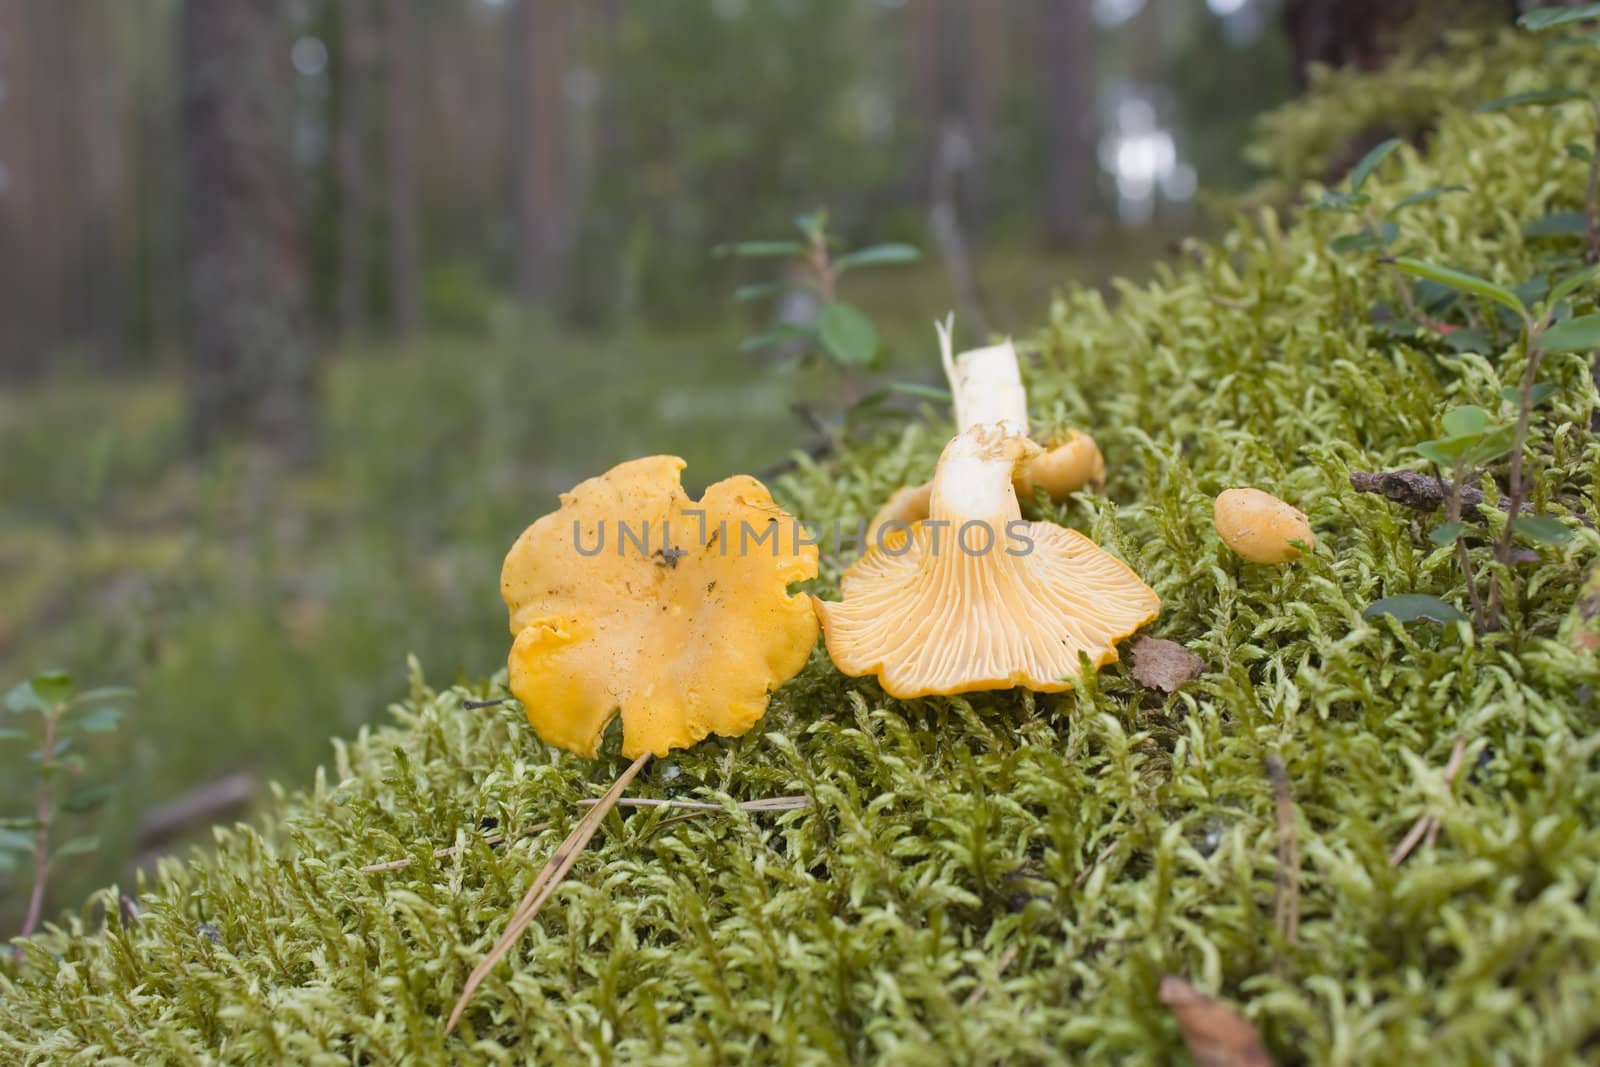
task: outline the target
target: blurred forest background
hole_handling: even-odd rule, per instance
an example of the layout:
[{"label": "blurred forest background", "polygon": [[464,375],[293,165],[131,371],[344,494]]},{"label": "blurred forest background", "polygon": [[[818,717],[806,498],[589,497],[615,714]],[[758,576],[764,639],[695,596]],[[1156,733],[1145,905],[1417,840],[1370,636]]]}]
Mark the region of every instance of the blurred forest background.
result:
[{"label": "blurred forest background", "polygon": [[[332,736],[357,730],[403,690],[408,652],[438,681],[484,677],[502,664],[508,639],[496,584],[502,552],[562,489],[625,458],[661,451],[684,455],[691,490],[737,470],[760,471],[825,434],[907,414],[907,403],[845,411],[835,368],[740,350],[739,337],[816,310],[729,300],[756,265],[711,255],[723,241],[791,237],[794,214],[823,205],[847,244],[904,240],[924,250],[919,264],[851,278],[851,300],[869,312],[887,342],[872,383],[930,378],[933,317],[958,306],[991,330],[1028,332],[1062,283],[1137,271],[1202,224],[1201,192],[1245,187],[1241,151],[1254,115],[1291,94],[1310,61],[1376,63],[1371,34],[1410,3],[1217,0],[0,0],[0,683],[60,665],[86,684],[134,688],[121,734],[84,747],[85,779],[113,787],[113,804],[69,817],[100,838],[99,858],[51,881],[55,907],[239,810],[270,779],[305,783]],[[22,749],[0,750],[0,816],[30,810],[33,785]],[[31,871],[0,866],[0,927],[11,927]]]}]

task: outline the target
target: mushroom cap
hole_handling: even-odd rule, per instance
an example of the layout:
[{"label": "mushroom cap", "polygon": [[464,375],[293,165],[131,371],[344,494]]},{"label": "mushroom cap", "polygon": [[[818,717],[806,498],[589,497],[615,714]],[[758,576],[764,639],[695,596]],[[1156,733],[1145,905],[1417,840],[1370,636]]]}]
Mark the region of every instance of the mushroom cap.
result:
[{"label": "mushroom cap", "polygon": [[877,675],[888,694],[901,699],[1021,686],[1053,693],[1071,688],[1085,655],[1095,669],[1119,658],[1114,644],[1158,616],[1160,599],[1132,570],[1080,533],[1048,523],[1022,521],[1012,483],[1013,467],[1029,454],[1030,444],[1018,436],[977,428],[955,437],[941,458],[929,519],[913,525],[908,541],[874,544],[842,577],[840,602],[816,601],[831,659],[842,672],[852,676]]},{"label": "mushroom cap", "polygon": [[1250,562],[1276,564],[1292,562],[1302,554],[1290,541],[1301,541],[1309,548],[1315,548],[1316,540],[1305,514],[1284,501],[1261,490],[1249,487],[1228,489],[1215,499],[1213,511],[1214,523],[1220,537],[1231,550]]},{"label": "mushroom cap", "polygon": [[1093,438],[1077,430],[1069,430],[1065,438],[1047,444],[1042,453],[1019,465],[1014,476],[1015,488],[1022,498],[1031,498],[1035,487],[1041,488],[1052,498],[1059,501],[1089,485],[1102,485],[1106,474],[1104,457]]},{"label": "mushroom cap", "polygon": [[607,723],[620,712],[623,724],[623,754],[630,758],[690,746],[710,734],[742,735],[764,714],[771,692],[803,667],[817,638],[818,623],[806,597],[788,593],[788,584],[816,576],[818,551],[758,480],[741,475],[713,484],[697,503],[681,489],[682,458],[654,456],[623,463],[561,495],[561,508],[537,520],[518,538],[505,559],[500,584],[515,639],[509,656],[510,686],[540,737],[550,744],[593,758]]}]

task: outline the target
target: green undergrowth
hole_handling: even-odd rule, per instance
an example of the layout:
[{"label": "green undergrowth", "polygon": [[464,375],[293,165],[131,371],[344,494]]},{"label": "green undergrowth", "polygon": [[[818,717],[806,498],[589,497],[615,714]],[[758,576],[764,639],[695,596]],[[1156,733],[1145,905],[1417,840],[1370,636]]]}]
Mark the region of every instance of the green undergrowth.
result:
[{"label": "green undergrowth", "polygon": [[[0,974],[0,1057],[27,1062],[943,1063],[1181,1062],[1181,1035],[1155,991],[1170,972],[1240,1005],[1281,1063],[1574,1063],[1600,1049],[1600,715],[1589,692],[1600,672],[1561,632],[1597,546],[1595,393],[1585,356],[1549,355],[1540,377],[1558,388],[1536,411],[1528,451],[1535,505],[1573,530],[1564,546],[1534,545],[1512,564],[1503,629],[1364,617],[1374,599],[1415,592],[1467,607],[1454,553],[1428,541],[1432,517],[1350,489],[1349,472],[1423,467],[1414,445],[1438,435],[1442,412],[1468,402],[1500,414],[1523,366],[1511,343],[1477,354],[1374,325],[1395,284],[1373,258],[1329,252],[1346,216],[1244,217],[1217,244],[1192,244],[1149,285],[1067,292],[1029,346],[1035,419],[1091,430],[1108,456],[1109,492],[1046,511],[1126,558],[1164,599],[1154,635],[1183,643],[1206,661],[1203,675],[1172,696],[1139,687],[1120,663],[1061,696],[1012,692],[900,702],[834,671],[820,648],[746,738],[710,741],[647,767],[633,795],[714,800],[725,810],[684,819],[658,808],[618,811],[516,952],[490,977],[452,1038],[441,1021],[537,869],[582,809],[625,765],[614,749],[593,763],[541,747],[515,704],[476,711],[462,702],[503,694],[503,674],[469,688],[431,688],[418,671],[390,726],[361,731],[307,791],[283,797],[261,824],[216,831],[216,849],[163,864],[129,925],[104,893]],[[1409,210],[1401,239],[1415,255],[1519,287],[1573,248],[1520,235],[1527,220],[1581,204],[1586,171],[1561,146],[1590,137],[1582,105],[1476,114],[1441,94],[1425,152],[1401,147],[1366,186],[1380,207],[1442,183],[1468,186]],[[822,521],[865,517],[899,484],[929,475],[949,422],[930,419],[779,480],[776,494],[796,514]],[[1306,510],[1319,540],[1311,556],[1284,569],[1246,565],[1221,547],[1210,523],[1213,494],[1240,483],[1265,488]],[[1525,45],[1497,43],[1436,61],[1436,74],[1476,65],[1496,96]],[[1282,760],[1292,795],[1295,863],[1285,867],[1268,757]],[[1439,817],[1438,837],[1395,866],[1388,855],[1424,813]],[[744,814],[734,802],[796,792],[811,798],[807,811]],[[480,829],[550,826],[508,847],[483,843]],[[1452,789],[1441,778],[1458,735],[1467,755]],[[844,560],[826,554],[819,591],[831,590]],[[362,874],[360,866],[400,857],[409,868]]]}]

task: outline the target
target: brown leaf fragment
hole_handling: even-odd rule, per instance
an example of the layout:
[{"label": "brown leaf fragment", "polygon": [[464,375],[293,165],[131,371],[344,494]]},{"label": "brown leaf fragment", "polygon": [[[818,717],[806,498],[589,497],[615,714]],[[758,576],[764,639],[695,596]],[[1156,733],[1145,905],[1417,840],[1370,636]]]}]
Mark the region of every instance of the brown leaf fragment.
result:
[{"label": "brown leaf fragment", "polygon": [[1169,640],[1141,636],[1130,646],[1133,663],[1132,678],[1145,687],[1171,693],[1200,674],[1204,668],[1204,661],[1180,644]]},{"label": "brown leaf fragment", "polygon": [[1177,1021],[1188,1049],[1198,1067],[1273,1067],[1273,1061],[1265,1050],[1256,1027],[1231,1005],[1202,993],[1182,978],[1167,974],[1162,979],[1159,989],[1160,1000],[1171,1010]]},{"label": "brown leaf fragment", "polygon": [[1567,637],[1571,646],[1581,652],[1593,652],[1600,649],[1600,565],[1596,565],[1591,571],[1579,593],[1579,597],[1570,614],[1566,625]]}]

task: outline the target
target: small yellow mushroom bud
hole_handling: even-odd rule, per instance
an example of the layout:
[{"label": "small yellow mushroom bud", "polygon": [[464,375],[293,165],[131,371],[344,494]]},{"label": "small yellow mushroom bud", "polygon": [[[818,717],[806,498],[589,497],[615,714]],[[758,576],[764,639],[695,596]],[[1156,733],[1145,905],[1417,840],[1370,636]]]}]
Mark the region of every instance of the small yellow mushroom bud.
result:
[{"label": "small yellow mushroom bud", "polygon": [[1231,550],[1250,562],[1276,564],[1291,562],[1300,556],[1300,551],[1290,541],[1302,541],[1308,549],[1315,547],[1315,537],[1304,513],[1285,502],[1258,489],[1245,487],[1227,490],[1217,497],[1214,504],[1214,523],[1220,537]]},{"label": "small yellow mushroom bud", "polygon": [[1032,499],[1035,487],[1043,489],[1052,499],[1060,501],[1088,485],[1100,486],[1105,480],[1104,457],[1091,436],[1071,429],[1065,439],[1046,445],[1043,452],[1018,466],[1013,478],[1014,488],[1023,500]]}]

